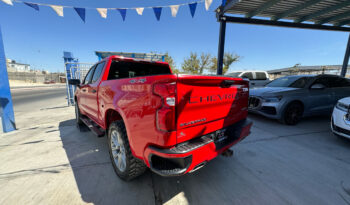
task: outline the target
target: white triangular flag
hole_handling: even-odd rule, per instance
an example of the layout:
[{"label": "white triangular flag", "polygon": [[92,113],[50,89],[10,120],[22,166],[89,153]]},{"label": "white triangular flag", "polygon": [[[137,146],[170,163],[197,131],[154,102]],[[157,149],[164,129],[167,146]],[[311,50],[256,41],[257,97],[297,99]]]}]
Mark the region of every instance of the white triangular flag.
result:
[{"label": "white triangular flag", "polygon": [[138,14],[138,15],[142,15],[143,13],[144,8],[136,8],[136,10]]},{"label": "white triangular flag", "polygon": [[50,5],[50,6],[57,14],[59,16],[63,17],[63,7],[62,6]]},{"label": "white triangular flag", "polygon": [[103,18],[107,18],[107,8],[97,8],[97,10],[101,16]]},{"label": "white triangular flag", "polygon": [[170,5],[172,17],[176,17],[179,7],[179,5],[172,5],[171,7]]},{"label": "white triangular flag", "polygon": [[3,2],[9,5],[13,6],[12,0],[0,0]]},{"label": "white triangular flag", "polygon": [[211,5],[213,0],[205,0],[205,7],[208,12],[210,6]]}]

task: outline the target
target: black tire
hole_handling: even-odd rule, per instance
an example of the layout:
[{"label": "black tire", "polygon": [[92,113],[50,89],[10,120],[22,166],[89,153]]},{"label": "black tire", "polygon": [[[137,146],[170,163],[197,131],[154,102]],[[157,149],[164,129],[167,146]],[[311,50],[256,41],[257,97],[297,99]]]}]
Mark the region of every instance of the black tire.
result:
[{"label": "black tire", "polygon": [[[108,141],[110,157],[112,162],[113,167],[117,175],[122,179],[126,181],[129,181],[139,176],[144,173],[147,168],[147,167],[144,163],[144,162],[134,157],[131,151],[127,135],[125,126],[123,122],[124,121],[115,121],[110,124],[108,131]],[[114,155],[116,155],[115,151],[113,156],[112,144],[114,144],[113,143],[111,139],[112,137],[112,133],[117,133],[119,136],[119,140],[120,140],[119,144],[123,146],[123,151],[125,154],[125,162],[126,162],[124,171],[119,168],[118,168],[116,160],[118,160],[114,156]]]},{"label": "black tire", "polygon": [[77,102],[75,102],[75,109],[76,123],[78,127],[82,126],[83,124],[82,120],[81,119],[81,115],[79,107]]},{"label": "black tire", "polygon": [[292,102],[286,107],[283,114],[282,121],[284,124],[291,125],[295,125],[301,120],[303,113],[303,106],[301,103],[297,102]]}]

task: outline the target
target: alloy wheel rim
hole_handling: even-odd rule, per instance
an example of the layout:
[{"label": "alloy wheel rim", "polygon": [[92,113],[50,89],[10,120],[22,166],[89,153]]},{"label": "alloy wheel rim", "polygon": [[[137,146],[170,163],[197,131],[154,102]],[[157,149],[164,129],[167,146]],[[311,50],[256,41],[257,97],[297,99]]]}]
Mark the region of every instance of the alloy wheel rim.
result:
[{"label": "alloy wheel rim", "polygon": [[299,117],[300,111],[298,108],[295,108],[291,109],[291,110],[289,114],[290,118],[289,116],[291,122],[294,123],[296,123],[297,122]]},{"label": "alloy wheel rim", "polygon": [[126,168],[126,157],[124,145],[120,135],[116,130],[113,130],[111,133],[111,139],[110,137],[111,143],[111,150],[114,162],[118,169],[122,172],[124,172]]}]

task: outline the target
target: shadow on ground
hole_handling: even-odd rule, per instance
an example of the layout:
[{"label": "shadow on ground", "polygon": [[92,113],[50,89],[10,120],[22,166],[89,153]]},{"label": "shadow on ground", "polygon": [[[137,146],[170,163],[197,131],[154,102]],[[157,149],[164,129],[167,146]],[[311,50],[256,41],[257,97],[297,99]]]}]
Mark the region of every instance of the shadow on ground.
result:
[{"label": "shadow on ground", "polygon": [[68,120],[60,123],[59,126],[60,135],[67,157],[72,168],[78,189],[84,202],[96,204],[154,204],[154,194],[153,194],[151,178],[149,172],[135,180],[131,182],[125,182],[119,179],[114,172],[109,158],[107,142],[105,137],[98,138],[89,131],[87,127],[80,130],[75,126],[75,120]]}]

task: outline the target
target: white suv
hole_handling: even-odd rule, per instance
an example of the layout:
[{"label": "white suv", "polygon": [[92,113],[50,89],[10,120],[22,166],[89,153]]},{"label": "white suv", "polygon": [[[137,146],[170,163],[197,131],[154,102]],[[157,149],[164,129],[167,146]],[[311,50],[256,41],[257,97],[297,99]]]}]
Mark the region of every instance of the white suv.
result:
[{"label": "white suv", "polygon": [[333,110],[331,122],[331,128],[333,133],[337,135],[345,137],[350,139],[350,97],[348,97],[339,100]]},{"label": "white suv", "polygon": [[266,84],[270,82],[268,73],[264,71],[235,71],[237,72],[233,72],[225,74],[225,75],[233,77],[247,78],[250,82],[250,88],[257,87],[262,87],[266,85]]}]

